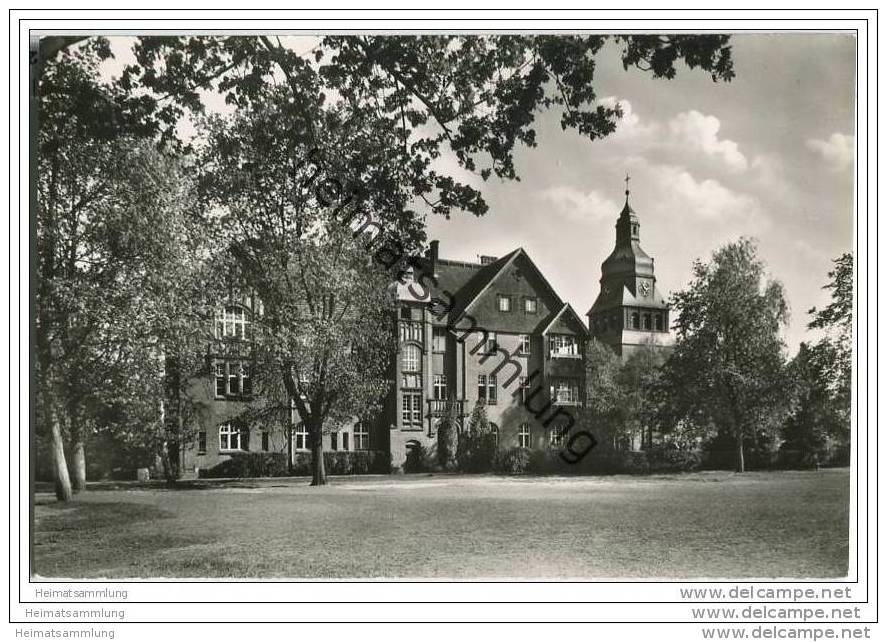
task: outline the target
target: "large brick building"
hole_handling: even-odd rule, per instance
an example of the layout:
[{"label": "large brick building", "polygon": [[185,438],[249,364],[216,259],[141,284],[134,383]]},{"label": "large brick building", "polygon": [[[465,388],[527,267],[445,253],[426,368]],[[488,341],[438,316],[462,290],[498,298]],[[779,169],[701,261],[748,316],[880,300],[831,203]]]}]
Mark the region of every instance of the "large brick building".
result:
[{"label": "large brick building", "polygon": [[[599,296],[588,313],[588,327],[565,300],[561,299],[523,248],[518,248],[501,257],[483,256],[477,263],[440,259],[437,241],[389,291],[399,341],[391,372],[392,386],[380,415],[329,427],[323,437],[325,451],[377,450],[389,453],[393,467],[402,467],[410,450],[420,444],[430,451],[435,448],[439,423],[454,412],[463,423],[477,403],[483,403],[500,448],[558,448],[573,411],[584,404],[585,379],[584,352],[589,337],[596,337],[625,357],[642,345],[668,346],[671,342],[667,306],[656,285],[652,259],[639,246],[639,220],[628,204],[628,191],[625,206],[617,220],[615,249],[602,265]],[[181,452],[185,471],[209,467],[235,453],[246,451],[289,452],[293,458],[309,448],[308,434],[293,409],[291,442],[283,426],[246,426],[233,424],[228,417],[236,416],[251,392],[248,352],[248,326],[259,302],[243,299],[224,307],[216,325],[217,351],[211,357],[212,374],[208,381],[195,382],[206,390],[206,403],[195,419],[197,438]]]}]

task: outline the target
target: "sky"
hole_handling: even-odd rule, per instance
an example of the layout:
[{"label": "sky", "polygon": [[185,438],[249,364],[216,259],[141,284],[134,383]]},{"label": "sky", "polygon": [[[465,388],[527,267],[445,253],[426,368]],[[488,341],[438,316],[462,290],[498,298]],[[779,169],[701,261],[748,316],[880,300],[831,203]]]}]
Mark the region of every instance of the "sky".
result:
[{"label": "sky", "polygon": [[616,218],[624,203],[625,175],[630,173],[630,203],[639,218],[641,246],[654,259],[658,286],[664,295],[687,287],[694,259],[707,260],[715,249],[744,235],[755,238],[770,276],[783,282],[792,316],[783,336],[792,353],[801,341],[816,338],[806,330],[809,308],[828,304],[828,294],[822,290],[833,259],[852,248],[855,140],[855,38],[841,34],[742,34],[732,36],[735,80],[715,83],[703,72],[682,69],[674,80],[655,80],[638,70],[623,71],[617,48],[604,51],[598,63],[595,88],[600,100],[620,102],[625,112],[614,136],[591,142],[572,132],[561,131],[556,113],[543,114],[538,123],[538,148],[519,150],[515,159],[521,182],[477,182],[491,209],[480,220],[466,214],[428,220],[429,238],[439,238],[441,257],[476,261],[479,254],[500,256],[522,245],[563,298],[583,316],[599,292],[600,265],[614,247]]},{"label": "sky", "polygon": [[[476,261],[480,255],[502,256],[521,245],[557,291],[583,317],[599,291],[600,265],[614,247],[616,218],[623,205],[626,173],[630,174],[630,203],[640,220],[641,247],[654,258],[658,288],[664,295],[687,287],[694,259],[707,260],[715,249],[744,235],[755,238],[770,276],[784,283],[792,319],[783,335],[792,353],[801,341],[817,338],[806,330],[810,307],[827,305],[829,295],[822,290],[833,259],[852,248],[854,229],[854,197],[856,42],[852,34],[807,33],[735,34],[731,39],[736,77],[730,82],[713,82],[707,73],[681,68],[675,80],[655,80],[637,69],[624,70],[615,43],[598,55],[594,87],[601,102],[621,104],[624,114],[614,134],[600,141],[588,141],[575,132],[561,130],[557,111],[540,114],[536,123],[538,147],[517,149],[515,160],[521,182],[480,179],[459,169],[454,160],[442,162],[455,176],[481,188],[490,210],[481,218],[457,211],[449,220],[436,216],[427,218],[428,239],[439,239],[442,258]],[[129,59],[130,38],[114,38],[115,56],[105,72],[113,76]],[[308,51],[318,39],[294,36],[285,43],[298,52]]]}]

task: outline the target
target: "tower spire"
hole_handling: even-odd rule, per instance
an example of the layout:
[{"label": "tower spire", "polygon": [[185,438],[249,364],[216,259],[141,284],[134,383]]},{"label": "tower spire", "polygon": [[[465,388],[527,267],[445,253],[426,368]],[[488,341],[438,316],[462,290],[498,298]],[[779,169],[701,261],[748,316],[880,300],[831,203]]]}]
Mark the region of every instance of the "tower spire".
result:
[{"label": "tower spire", "polygon": [[627,206],[628,202],[630,192],[629,187],[630,175],[627,171],[624,180],[626,185],[625,194],[626,204]]}]

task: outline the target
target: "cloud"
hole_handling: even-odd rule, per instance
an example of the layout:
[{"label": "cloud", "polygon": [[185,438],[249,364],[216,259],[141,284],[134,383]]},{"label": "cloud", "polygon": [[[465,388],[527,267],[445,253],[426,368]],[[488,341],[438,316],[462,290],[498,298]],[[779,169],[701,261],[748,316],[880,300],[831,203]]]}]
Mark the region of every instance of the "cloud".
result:
[{"label": "cloud", "polygon": [[621,209],[621,205],[593,190],[586,192],[569,185],[559,185],[544,189],[539,194],[539,198],[555,209],[555,215],[559,215],[573,222],[581,224],[596,224],[606,221],[614,221]]},{"label": "cloud", "polygon": [[755,196],[731,189],[714,178],[697,179],[685,168],[674,165],[652,164],[643,169],[645,180],[651,180],[653,184],[649,192],[660,195],[658,206],[662,211],[670,212],[689,223],[716,224],[729,227],[742,233],[755,234],[769,226],[769,220],[759,200]]},{"label": "cloud", "polygon": [[731,172],[738,173],[744,172],[748,167],[748,161],[735,141],[718,138],[718,133],[721,127],[721,121],[715,116],[703,114],[695,110],[680,113],[669,122],[669,131],[677,144],[687,144],[702,151],[707,155],[719,158]]},{"label": "cloud", "polygon": [[649,138],[658,133],[659,128],[659,124],[653,121],[642,122],[640,117],[634,110],[631,102],[626,99],[620,99],[614,96],[609,96],[598,99],[598,103],[606,107],[612,108],[618,105],[622,110],[622,116],[617,122],[616,132],[611,136],[618,138],[636,139],[641,138]]},{"label": "cloud", "polygon": [[836,132],[832,134],[828,140],[812,139],[807,139],[806,144],[807,148],[821,156],[832,171],[842,171],[852,165],[855,156],[854,143],[854,136],[841,134]]}]

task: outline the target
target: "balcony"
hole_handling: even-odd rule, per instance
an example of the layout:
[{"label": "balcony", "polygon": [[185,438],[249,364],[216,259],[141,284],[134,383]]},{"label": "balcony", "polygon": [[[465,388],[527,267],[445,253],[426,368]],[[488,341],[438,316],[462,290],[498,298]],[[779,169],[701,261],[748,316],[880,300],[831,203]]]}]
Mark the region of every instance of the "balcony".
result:
[{"label": "balcony", "polygon": [[461,416],[463,414],[464,404],[464,400],[427,399],[429,415],[433,417],[442,417],[447,416],[451,404],[455,404],[456,408],[455,409],[456,413]]}]

